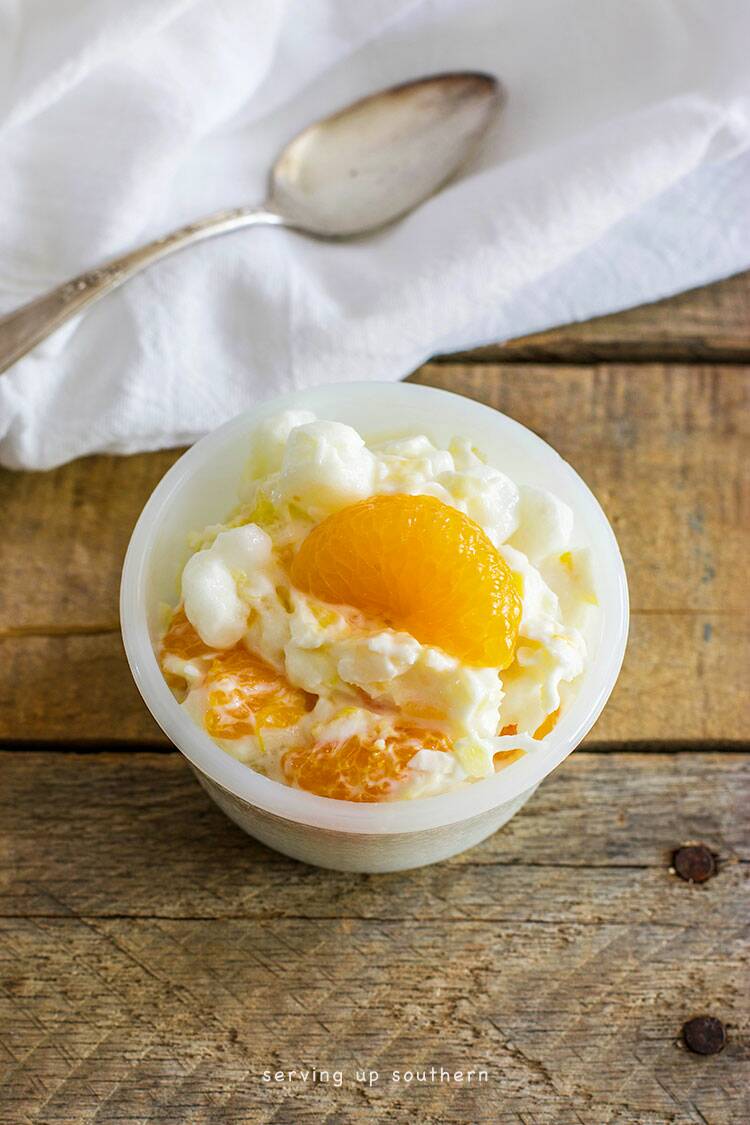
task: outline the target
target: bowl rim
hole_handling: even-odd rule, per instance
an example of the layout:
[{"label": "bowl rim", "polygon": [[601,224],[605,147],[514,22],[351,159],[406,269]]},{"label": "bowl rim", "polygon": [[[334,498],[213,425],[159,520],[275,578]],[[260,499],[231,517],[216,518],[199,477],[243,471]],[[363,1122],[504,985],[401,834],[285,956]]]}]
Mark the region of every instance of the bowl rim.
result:
[{"label": "bowl rim", "polygon": [[[264,812],[312,828],[363,836],[404,833],[437,829],[485,814],[534,788],[581,742],[598,718],[616,682],[625,653],[629,621],[628,588],[624,565],[615,535],[597,499],[573,467],[538,435],[498,410],[454,392],[412,383],[355,382],[320,386],[275,397],[236,416],[195,443],[174,464],[155,487],[134,527],[124,560],[120,594],[120,619],[125,652],[137,687],[154,719],[194,768],[240,800]],[[306,408],[315,410],[317,401],[334,392],[343,399],[388,394],[395,402],[411,400],[427,410],[449,406],[457,415],[457,433],[470,429],[471,419],[491,415],[499,433],[513,431],[514,435],[550,463],[556,473],[564,473],[576,490],[578,507],[597,528],[599,560],[613,570],[611,606],[603,607],[597,655],[574,699],[551,733],[539,743],[539,750],[514,762],[499,773],[459,790],[436,796],[382,803],[356,803],[318,796],[266,778],[221,749],[177,703],[158,666],[148,626],[146,579],[150,557],[158,538],[160,518],[176,496],[226,444],[241,433],[251,434],[260,418],[278,410]]]}]

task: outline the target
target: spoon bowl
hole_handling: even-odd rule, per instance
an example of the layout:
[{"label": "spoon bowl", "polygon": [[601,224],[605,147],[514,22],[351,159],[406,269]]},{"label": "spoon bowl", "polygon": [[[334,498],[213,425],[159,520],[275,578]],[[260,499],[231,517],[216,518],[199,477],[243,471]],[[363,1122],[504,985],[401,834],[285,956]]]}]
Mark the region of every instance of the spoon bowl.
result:
[{"label": "spoon bowl", "polygon": [[440,189],[470,158],[494,116],[500,103],[500,88],[493,76],[477,73],[453,73],[409,82],[370,96],[306,128],[285,147],[272,171],[268,206],[292,226],[319,237],[338,238],[361,235],[381,227],[402,216]]},{"label": "spoon bowl", "polygon": [[285,226],[318,238],[339,239],[355,237],[380,228],[410,211],[444,185],[471,156],[500,105],[500,86],[492,76],[475,72],[455,72],[418,79],[371,95],[306,128],[283,149],[271,172],[268,200],[259,207],[236,207],[194,222],[74,278],[0,319],[0,374],[63,323],[154,262],[195,242],[255,225]]}]

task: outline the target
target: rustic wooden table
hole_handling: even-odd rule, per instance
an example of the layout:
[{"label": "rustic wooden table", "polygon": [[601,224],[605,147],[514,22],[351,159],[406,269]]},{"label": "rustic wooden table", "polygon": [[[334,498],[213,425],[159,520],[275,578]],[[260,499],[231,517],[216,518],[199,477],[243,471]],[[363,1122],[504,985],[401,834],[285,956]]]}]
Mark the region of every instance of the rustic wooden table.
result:
[{"label": "rustic wooden table", "polygon": [[[508,827],[464,856],[417,872],[376,877],[328,873],[287,860],[245,837],[211,805],[147,714],[128,675],[117,625],[117,586],[123,551],[138,510],[177,453],[88,459],[46,474],[1,474],[2,574],[0,589],[0,834],[0,1120],[5,1123],[287,1123],[368,1121],[578,1123],[743,1123],[750,1121],[747,989],[748,753],[746,714],[748,666],[748,389],[750,373],[750,279],[750,274],[652,307],[426,365],[413,377],[496,405],[549,439],[595,488],[617,531],[628,567],[633,609],[631,641],[618,688],[592,735]],[[685,1047],[684,1021],[705,1014],[723,1021],[727,1042],[720,1054],[699,1055]],[[699,885],[672,871],[674,849],[698,841],[716,857],[717,873]],[[405,1081],[404,1076],[436,1067],[435,1082]]]}]

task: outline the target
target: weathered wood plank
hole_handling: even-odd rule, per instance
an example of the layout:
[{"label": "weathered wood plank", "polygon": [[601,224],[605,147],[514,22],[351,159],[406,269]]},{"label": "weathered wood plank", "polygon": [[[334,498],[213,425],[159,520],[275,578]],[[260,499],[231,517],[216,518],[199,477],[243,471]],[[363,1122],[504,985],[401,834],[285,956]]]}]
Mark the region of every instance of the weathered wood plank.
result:
[{"label": "weathered wood plank", "polygon": [[[179,1125],[323,1121],[532,1122],[536,1125],[661,1123],[728,1125],[745,1119],[748,1050],[746,945],[739,906],[748,867],[735,861],[747,853],[746,821],[739,815],[749,759],[743,755],[576,755],[505,830],[461,858],[412,873],[373,877],[315,871],[268,852],[220,817],[175,756],[24,754],[0,756],[5,893],[0,921],[0,1120],[7,1122],[156,1122]],[[720,853],[720,874],[701,887],[682,883],[667,871],[670,848],[697,834]],[[678,1041],[684,1019],[708,1011],[727,1022],[730,1040],[722,1054],[705,1060],[689,1054]],[[313,1066],[342,1071],[342,1081],[263,1083],[262,1072]],[[439,1068],[488,1071],[487,1083],[439,1084]],[[438,1067],[436,1084],[391,1082],[392,1070],[427,1070]],[[370,1089],[355,1078],[359,1068],[376,1069],[381,1077]]]},{"label": "weathered wood plank", "polygon": [[0,739],[97,742],[102,741],[167,742],[140,697],[129,670],[118,631],[89,635],[0,637]]},{"label": "weathered wood plank", "polygon": [[[750,802],[750,753],[576,753],[548,780],[506,831],[450,862],[404,874],[365,879],[347,873],[324,875],[272,852],[244,835],[209,802],[181,756],[174,754],[0,752],[0,822],[6,860],[0,873],[0,916],[118,916],[174,918],[317,916],[468,918],[504,921],[652,921],[665,917],[689,926],[702,894],[711,904],[712,925],[733,925],[750,913],[740,891],[749,873],[742,865],[750,860],[750,824],[743,813]],[[697,837],[719,857],[720,875],[688,895],[683,882],[668,873],[674,848]],[[485,902],[483,895],[498,879],[503,893]],[[334,894],[320,894],[321,879]],[[495,876],[481,870],[486,865],[498,868]],[[587,895],[577,893],[585,878]]]},{"label": "weathered wood plank", "polygon": [[[746,617],[715,614],[641,613],[632,617],[630,639],[622,672],[611,699],[588,739],[596,742],[689,741],[736,741],[747,737],[746,694],[750,623]],[[144,705],[132,681],[118,632],[100,634],[46,637],[30,636],[0,638],[0,740],[77,742],[128,741],[147,743],[167,742]]]},{"label": "weathered wood plank", "polygon": [[717,740],[731,742],[748,739],[746,682],[750,649],[750,622],[746,616],[657,614],[636,614],[631,618],[630,635],[623,668],[610,700],[587,740],[596,742],[687,741]]},{"label": "weathered wood plank", "polygon": [[[641,366],[558,367],[522,366],[430,366],[414,378],[474,396],[514,416],[552,441],[593,486],[616,528],[628,569],[633,609],[632,639],[620,685],[593,736],[597,739],[734,739],[742,736],[749,629],[744,574],[750,546],[747,430],[749,372],[744,369]],[[0,717],[0,738],[49,739],[151,739],[160,737],[132,686],[115,633],[120,560],[132,524],[150,489],[176,456],[175,452],[123,459],[105,458],[74,464],[49,475],[2,475],[9,532],[3,544],[9,558],[0,606]],[[34,513],[32,525],[24,523],[26,511]],[[102,520],[102,509],[112,510],[112,518]]]},{"label": "weathered wood plank", "polygon": [[[475,1122],[547,1125],[700,1125],[737,1125],[747,1119],[746,1031],[736,977],[743,946],[738,932],[621,925],[584,926],[378,920],[186,921],[49,919],[0,921],[0,963],[7,985],[2,1014],[9,1075],[0,1091],[7,1123],[158,1122],[162,1125],[304,1125],[321,1122]],[[706,1007],[706,1000],[730,1022],[730,1043],[721,1054],[707,1060],[690,1054],[678,1042],[681,1022]],[[262,1075],[325,1069],[328,1079],[265,1084]],[[427,1074],[437,1068],[433,1084],[392,1082],[393,1071]],[[464,1076],[462,1084],[440,1084],[441,1069]],[[362,1069],[380,1075],[371,1089],[355,1077]]]},{"label": "weathered wood plank", "polygon": [[750,359],[750,271],[716,283],[695,289],[665,300],[580,323],[569,324],[540,333],[477,349],[451,357],[441,357],[439,361],[512,362],[522,358],[539,362],[654,361],[689,362],[693,361],[746,362]]},{"label": "weathered wood plank", "polygon": [[[411,378],[486,401],[539,432],[573,463],[601,499],[621,538],[636,609],[736,612],[746,606],[737,576],[749,554],[747,457],[750,371],[739,367],[600,366],[590,367],[428,365]],[[117,619],[117,594],[122,558],[133,523],[154,485],[179,454],[170,451],[124,458],[88,458],[46,474],[15,474],[0,470],[0,506],[4,521],[2,587],[0,591],[0,633],[21,630],[44,632],[113,627]]]},{"label": "weathered wood plank", "polygon": [[738,578],[750,553],[750,370],[741,368],[656,366],[549,367],[532,365],[484,367],[448,365],[424,368],[412,379],[461,393],[486,403],[515,418],[547,440],[576,468],[599,498],[616,531],[628,572],[632,605],[635,610],[727,613],[747,612],[746,592]]},{"label": "weathered wood plank", "polygon": [[0,588],[0,636],[12,630],[38,630],[46,633],[116,626],[119,577],[128,540],[138,516],[153,488],[180,454],[177,450],[126,457],[87,457],[47,473],[13,472],[0,469],[0,511],[3,523],[2,560],[3,579]]}]

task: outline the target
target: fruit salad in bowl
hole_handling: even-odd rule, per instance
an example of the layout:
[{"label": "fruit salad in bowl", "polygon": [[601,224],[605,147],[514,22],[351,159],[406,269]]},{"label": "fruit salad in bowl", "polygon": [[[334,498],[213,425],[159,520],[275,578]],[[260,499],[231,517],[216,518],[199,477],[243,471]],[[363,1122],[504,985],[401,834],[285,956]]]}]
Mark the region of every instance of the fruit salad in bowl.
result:
[{"label": "fruit salad in bowl", "polygon": [[224,750],[271,779],[327,797],[362,802],[413,798],[445,792],[496,772],[529,751],[551,730],[586,664],[586,619],[598,612],[590,548],[572,545],[573,512],[551,492],[517,484],[460,433],[442,447],[420,432],[367,442],[352,426],[288,409],[263,421],[251,438],[252,455],[241,487],[241,502],[223,524],[207,526],[192,538],[196,549],[182,571],[180,605],[165,608],[165,629],[159,645],[161,667],[181,704]]},{"label": "fruit salad in bowl", "polygon": [[[605,517],[579,477],[536,436],[488,408],[423,386],[355,385],[306,393],[237,420],[194,447],[159,485],[134,534],[123,580],[123,627],[131,667],[153,713],[189,757],[209,791],[245,828],[283,850],[330,865],[371,871],[414,863],[347,857],[348,839],[361,854],[366,839],[385,831],[394,847],[398,835],[471,823],[485,835],[511,814],[588,729],[609,693],[621,661],[627,622],[627,599],[621,560]],[[323,853],[293,843],[269,816],[326,833]],[[134,594],[150,651],[129,630]]]}]

